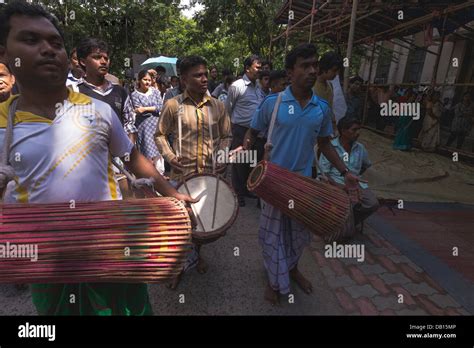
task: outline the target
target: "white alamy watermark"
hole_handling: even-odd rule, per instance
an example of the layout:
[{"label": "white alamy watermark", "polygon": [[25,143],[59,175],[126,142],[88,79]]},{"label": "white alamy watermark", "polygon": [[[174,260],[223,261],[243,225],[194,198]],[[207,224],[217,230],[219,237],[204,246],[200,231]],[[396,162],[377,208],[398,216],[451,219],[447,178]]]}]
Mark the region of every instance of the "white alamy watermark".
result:
[{"label": "white alamy watermark", "polygon": [[421,110],[420,103],[416,102],[412,103],[400,103],[390,100],[386,103],[381,103],[380,106],[381,107],[380,114],[382,116],[390,116],[399,117],[397,116],[411,117],[415,120],[419,120],[421,116]]},{"label": "white alamy watermark", "polygon": [[18,338],[46,338],[50,341],[55,341],[55,325],[49,324],[51,325],[42,325],[30,324],[27,322],[23,325],[19,325],[18,330]]},{"label": "white alamy watermark", "polygon": [[33,262],[36,262],[38,259],[38,244],[15,244],[8,242],[4,244],[0,244],[0,258],[12,259],[23,258],[29,259]]},{"label": "white alamy watermark", "polygon": [[365,245],[361,244],[338,244],[334,242],[331,244],[326,244],[325,247],[325,254],[324,254],[326,258],[356,258],[358,262],[364,262],[365,258]]},{"label": "white alamy watermark", "polygon": [[257,150],[244,150],[240,148],[230,151],[228,147],[223,150],[218,150],[216,158],[217,163],[222,164],[230,164],[234,163],[239,164],[250,164],[251,167],[255,167],[257,164]]}]

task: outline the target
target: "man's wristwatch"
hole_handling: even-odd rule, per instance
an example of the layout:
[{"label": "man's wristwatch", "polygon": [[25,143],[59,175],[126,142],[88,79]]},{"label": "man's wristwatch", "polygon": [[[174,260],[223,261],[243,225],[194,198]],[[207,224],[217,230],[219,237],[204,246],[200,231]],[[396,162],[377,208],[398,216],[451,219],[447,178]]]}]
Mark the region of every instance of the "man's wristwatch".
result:
[{"label": "man's wristwatch", "polygon": [[349,173],[349,169],[347,168],[345,168],[341,173],[340,171],[340,175],[343,177],[345,177],[346,174]]}]

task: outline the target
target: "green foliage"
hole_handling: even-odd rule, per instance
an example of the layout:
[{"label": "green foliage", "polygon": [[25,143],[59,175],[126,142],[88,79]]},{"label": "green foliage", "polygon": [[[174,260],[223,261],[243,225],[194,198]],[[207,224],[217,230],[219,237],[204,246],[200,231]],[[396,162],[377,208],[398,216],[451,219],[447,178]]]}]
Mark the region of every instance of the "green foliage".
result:
[{"label": "green foliage", "polygon": [[[124,63],[126,58],[131,58],[132,53],[145,54],[149,56],[163,55],[180,57],[196,53],[206,58],[210,65],[216,65],[221,68],[231,68],[236,74],[243,70],[243,59],[252,53],[265,57],[271,56],[275,68],[283,68],[284,62],[286,38],[284,36],[270,45],[271,39],[284,29],[272,21],[283,3],[283,0],[191,0],[191,4],[200,4],[205,8],[191,19],[181,15],[180,0],[39,0],[61,21],[65,32],[66,46],[70,51],[82,39],[88,37],[98,37],[103,39],[110,45],[112,58],[111,73],[123,78],[126,67]],[[288,49],[308,40],[308,31],[294,31],[288,41]],[[330,50],[338,50],[334,43],[319,39],[317,43],[320,54]],[[350,73],[355,73],[364,51],[355,47]]]},{"label": "green foliage", "polygon": [[[270,54],[270,43],[272,35],[276,34],[278,27],[273,21],[274,16],[282,4],[282,0],[192,0],[192,3],[198,3],[204,5],[204,11],[197,15],[196,19],[200,25],[203,31],[222,41],[222,51],[221,60],[227,65],[232,64],[234,67],[234,61],[237,57],[242,64],[244,57],[254,53],[267,58]],[[243,67],[240,63],[239,69]]]}]

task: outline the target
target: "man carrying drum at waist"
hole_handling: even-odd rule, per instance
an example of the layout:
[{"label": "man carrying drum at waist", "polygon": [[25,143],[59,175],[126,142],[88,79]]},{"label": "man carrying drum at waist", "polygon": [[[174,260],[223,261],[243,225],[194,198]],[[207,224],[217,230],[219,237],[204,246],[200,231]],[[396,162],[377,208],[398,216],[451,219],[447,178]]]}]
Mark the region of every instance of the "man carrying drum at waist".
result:
[{"label": "man carrying drum at waist", "polygon": [[[200,56],[189,56],[182,60],[179,67],[182,79],[186,87],[184,93],[167,101],[164,106],[158,125],[155,138],[159,151],[171,166],[170,180],[176,185],[183,181],[185,177],[194,174],[213,173],[213,166],[217,174],[226,170],[226,163],[215,163],[216,151],[224,151],[230,146],[232,137],[231,133],[230,120],[223,103],[208,95],[208,75],[207,62]],[[185,267],[186,270],[196,265],[199,273],[207,272],[207,266],[203,259],[199,256],[200,246],[196,245],[192,254]],[[173,150],[167,140],[169,134],[173,134]],[[173,289],[177,286],[179,279],[172,285]]]},{"label": "man carrying drum at waist", "polygon": [[[122,199],[111,161],[113,156],[124,158],[129,156],[128,167],[138,178],[151,178],[154,183],[154,189],[163,195],[190,202],[197,202],[187,195],[180,194],[158,173],[153,164],[137,151],[125,132],[116,114],[108,104],[68,89],[65,84],[68,72],[68,56],[65,49],[63,35],[55,18],[39,5],[25,2],[11,2],[0,11],[0,58],[9,64],[19,83],[21,94],[13,96],[0,105],[0,198],[7,183],[14,179],[14,189],[6,192],[5,203],[64,203],[64,207],[71,208],[71,203],[92,202]],[[72,284],[31,284],[32,299],[39,315],[152,315],[146,284],[110,283],[76,283]]]},{"label": "man carrying drum at waist", "polygon": [[[314,154],[313,148],[316,142],[323,153],[340,173],[348,187],[357,186],[358,178],[351,174],[330,143],[330,138],[333,131],[331,123],[331,114],[328,104],[313,94],[312,88],[316,80],[317,66],[317,50],[313,44],[303,44],[292,50],[286,57],[285,65],[292,85],[286,88],[281,94],[268,96],[259,107],[253,117],[251,128],[247,134],[243,145],[245,149],[250,148],[258,132],[269,129],[267,148],[272,144],[271,156],[265,155],[271,162],[294,172],[311,177]],[[262,208],[259,230],[259,238],[263,251],[264,263],[268,276],[268,284],[264,298],[273,304],[279,303],[279,294],[286,294],[290,292],[290,277],[308,294],[312,292],[312,285],[298,270],[297,265],[304,248],[310,241],[310,232],[297,222],[282,214],[266,201]],[[274,109],[278,112],[272,118]]]}]

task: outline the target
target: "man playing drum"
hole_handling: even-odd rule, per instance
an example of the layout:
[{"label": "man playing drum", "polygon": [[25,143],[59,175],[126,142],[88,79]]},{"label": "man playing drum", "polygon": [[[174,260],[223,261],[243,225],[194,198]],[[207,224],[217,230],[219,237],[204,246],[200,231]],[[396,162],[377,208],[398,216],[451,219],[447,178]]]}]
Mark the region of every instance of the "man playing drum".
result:
[{"label": "man playing drum", "polygon": [[[206,60],[198,56],[190,56],[183,59],[180,63],[180,69],[181,77],[186,87],[184,93],[167,101],[161,114],[155,137],[159,151],[172,168],[170,178],[177,185],[188,176],[194,174],[212,173],[214,168],[217,173],[222,173],[226,167],[225,163],[215,163],[215,155],[213,151],[228,151],[231,141],[231,134],[230,119],[225,109],[224,104],[207,94],[208,86],[208,72]],[[197,264],[198,273],[206,273],[207,265],[199,255],[200,246],[196,245],[194,256],[188,260],[185,270]],[[173,135],[173,150],[167,140],[169,134]],[[171,286],[176,287],[178,280]]]},{"label": "man playing drum", "polygon": [[[281,93],[268,96],[256,111],[243,145],[245,149],[250,148],[259,132],[269,129],[268,140],[273,146],[270,161],[282,167],[305,176],[311,177],[314,154],[313,148],[316,142],[323,153],[344,178],[347,187],[357,186],[357,178],[349,172],[330,143],[330,137],[333,131],[331,123],[331,114],[328,104],[314,95],[312,88],[317,78],[317,49],[312,43],[299,46],[287,54],[285,63],[288,75],[292,84]],[[297,266],[304,248],[310,241],[310,232],[298,223],[284,215],[278,210],[266,202],[261,213],[259,231],[259,238],[263,251],[264,264],[268,275],[268,284],[264,298],[274,304],[278,303],[280,294],[290,293],[290,277],[308,294],[312,292],[312,285],[300,272]],[[275,106],[277,111],[272,133],[272,117]]]},{"label": "man playing drum", "polygon": [[[14,190],[7,190],[5,201],[9,203],[64,203],[66,208],[71,208],[71,202],[91,202],[121,199],[121,193],[114,177],[111,160],[112,156],[122,157],[129,153],[128,167],[138,178],[151,178],[157,191],[164,195],[190,202],[197,202],[187,195],[178,193],[156,170],[152,163],[139,153],[127,136],[116,114],[108,104],[68,89],[65,84],[68,72],[68,56],[65,49],[63,37],[56,19],[39,5],[22,2],[12,2],[3,8],[0,14],[0,59],[4,59],[12,69],[20,86],[21,94],[13,96],[0,105],[0,141],[2,152],[0,156],[0,196],[9,180],[15,180]],[[141,315],[152,314],[146,284],[79,283],[75,284],[31,284],[32,298],[39,314],[44,315]]]}]

